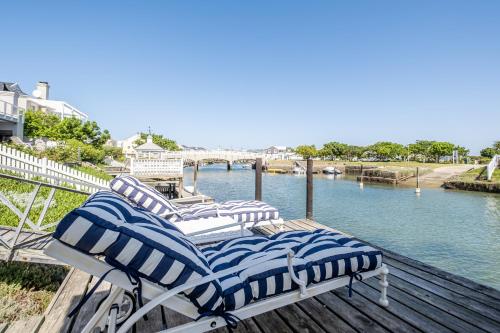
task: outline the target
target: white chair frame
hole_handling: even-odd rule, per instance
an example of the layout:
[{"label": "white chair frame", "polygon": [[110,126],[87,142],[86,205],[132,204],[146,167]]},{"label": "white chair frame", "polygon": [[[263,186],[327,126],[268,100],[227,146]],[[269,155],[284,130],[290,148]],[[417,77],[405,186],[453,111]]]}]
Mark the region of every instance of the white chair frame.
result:
[{"label": "white chair frame", "polygon": [[[224,318],[216,316],[206,317],[196,320],[199,315],[197,309],[187,298],[180,294],[184,291],[258,264],[287,254],[287,263],[290,275],[293,281],[299,285],[299,289],[263,299],[249,304],[230,313],[243,320],[335,289],[349,285],[351,279],[348,275],[307,286],[295,273],[292,267],[292,263],[294,255],[291,250],[285,250],[265,256],[256,261],[241,264],[226,270],[214,273],[192,282],[169,290],[142,278],[142,296],[150,301],[129,317],[119,329],[117,333],[125,333],[143,316],[157,306],[161,305],[192,319],[194,321],[158,332],[159,333],[188,332],[204,332],[227,325]],[[113,270],[104,279],[112,284],[110,294],[87,324],[82,333],[90,333],[96,328],[103,330],[108,326],[108,333],[116,332],[116,321],[118,313],[118,308],[121,304],[125,291],[133,291],[134,287],[124,272]],[[53,240],[45,251],[46,254],[65,263],[99,278],[114,268],[101,260],[73,249],[57,240]],[[380,275],[381,296],[379,302],[383,307],[388,307],[387,290],[388,284],[387,280],[388,270],[387,265],[383,264],[380,268],[365,272],[359,273],[364,280],[373,276]]]}]

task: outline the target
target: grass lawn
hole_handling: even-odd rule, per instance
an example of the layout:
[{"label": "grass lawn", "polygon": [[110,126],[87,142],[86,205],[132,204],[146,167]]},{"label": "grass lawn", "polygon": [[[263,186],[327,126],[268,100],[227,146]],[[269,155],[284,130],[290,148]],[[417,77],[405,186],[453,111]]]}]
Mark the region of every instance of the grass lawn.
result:
[{"label": "grass lawn", "polygon": [[[24,319],[34,315],[39,315],[43,313],[67,273],[68,269],[62,266],[33,264],[18,262],[0,262],[0,323]],[[82,204],[86,200],[86,195],[72,193],[60,190],[56,190],[54,197],[42,224],[47,224],[61,220],[68,212]],[[35,185],[0,177],[0,192],[23,213]],[[49,188],[41,187],[29,216],[30,220],[36,223],[43,208],[46,199],[50,192]],[[0,225],[17,226],[20,218],[2,203],[0,203]]]},{"label": "grass lawn", "polygon": [[[483,168],[479,168],[467,171],[468,172],[462,173],[459,177],[458,175],[457,180],[467,182],[473,182],[477,181],[484,182],[488,182],[488,181],[484,179],[480,180],[475,179],[483,172],[482,178],[486,177],[485,167]],[[493,174],[492,181],[493,182],[500,182],[500,169],[496,168]]]},{"label": "grass lawn", "polygon": [[31,264],[19,262],[12,262],[10,263],[0,262],[0,323],[10,322],[27,318],[31,316],[44,314],[43,313],[68,272],[68,268],[63,266]]},{"label": "grass lawn", "polygon": [[[59,221],[66,214],[83,203],[86,199],[86,195],[79,194],[56,190],[55,194],[44,220],[43,224],[47,224]],[[35,185],[4,178],[0,178],[0,192],[13,204],[22,212],[23,212],[30,197],[30,193],[34,190]],[[43,208],[45,201],[49,194],[50,189],[46,187],[41,187],[29,216],[30,220],[36,223]],[[2,203],[0,203],[0,225],[17,226],[20,218]]]}]

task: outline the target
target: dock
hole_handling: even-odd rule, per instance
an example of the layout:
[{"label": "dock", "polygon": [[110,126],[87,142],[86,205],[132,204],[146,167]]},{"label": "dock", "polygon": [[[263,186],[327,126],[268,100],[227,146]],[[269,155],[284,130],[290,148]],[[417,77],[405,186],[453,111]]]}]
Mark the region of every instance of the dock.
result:
[{"label": "dock", "polygon": [[[235,332],[275,333],[280,332],[484,332],[500,332],[500,291],[387,250],[382,249],[384,256],[384,261],[389,268],[389,307],[385,308],[378,305],[379,294],[377,277],[353,285],[353,297],[349,299],[347,287],[323,294],[240,322]],[[36,332],[44,333],[53,332],[79,332],[90,318],[100,300],[106,296],[109,285],[103,283],[81,310],[77,317],[71,320],[67,318],[67,314],[79,301],[84,294],[97,281],[86,273],[72,269],[40,321],[36,321]],[[137,325],[137,332],[149,332],[165,329],[164,321],[170,327],[184,323],[190,319],[161,307],[150,313],[147,321],[141,320]],[[285,230],[312,230],[320,228],[332,229],[308,219],[285,221]],[[268,235],[277,232],[273,227],[260,227],[257,232]],[[220,328],[212,332],[228,332],[227,328]]]}]

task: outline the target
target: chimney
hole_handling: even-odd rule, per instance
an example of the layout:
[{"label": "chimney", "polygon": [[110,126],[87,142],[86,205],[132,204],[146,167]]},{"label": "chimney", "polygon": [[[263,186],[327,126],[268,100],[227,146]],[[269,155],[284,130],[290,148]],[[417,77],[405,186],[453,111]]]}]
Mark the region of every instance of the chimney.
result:
[{"label": "chimney", "polygon": [[48,82],[40,81],[36,84],[36,90],[40,91],[41,94],[39,98],[42,99],[46,100],[49,99],[49,86]]}]

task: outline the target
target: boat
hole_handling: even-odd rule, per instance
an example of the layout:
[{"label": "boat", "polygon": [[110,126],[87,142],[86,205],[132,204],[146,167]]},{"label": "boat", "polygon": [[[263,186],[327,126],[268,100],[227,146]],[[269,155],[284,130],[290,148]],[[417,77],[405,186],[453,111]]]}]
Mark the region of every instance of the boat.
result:
[{"label": "boat", "polygon": [[293,168],[292,171],[293,174],[299,174],[297,175],[305,174],[305,169],[297,166]]},{"label": "boat", "polygon": [[342,172],[338,169],[334,167],[330,166],[331,167],[326,167],[321,171],[325,174],[331,174],[335,175],[342,174]]}]

